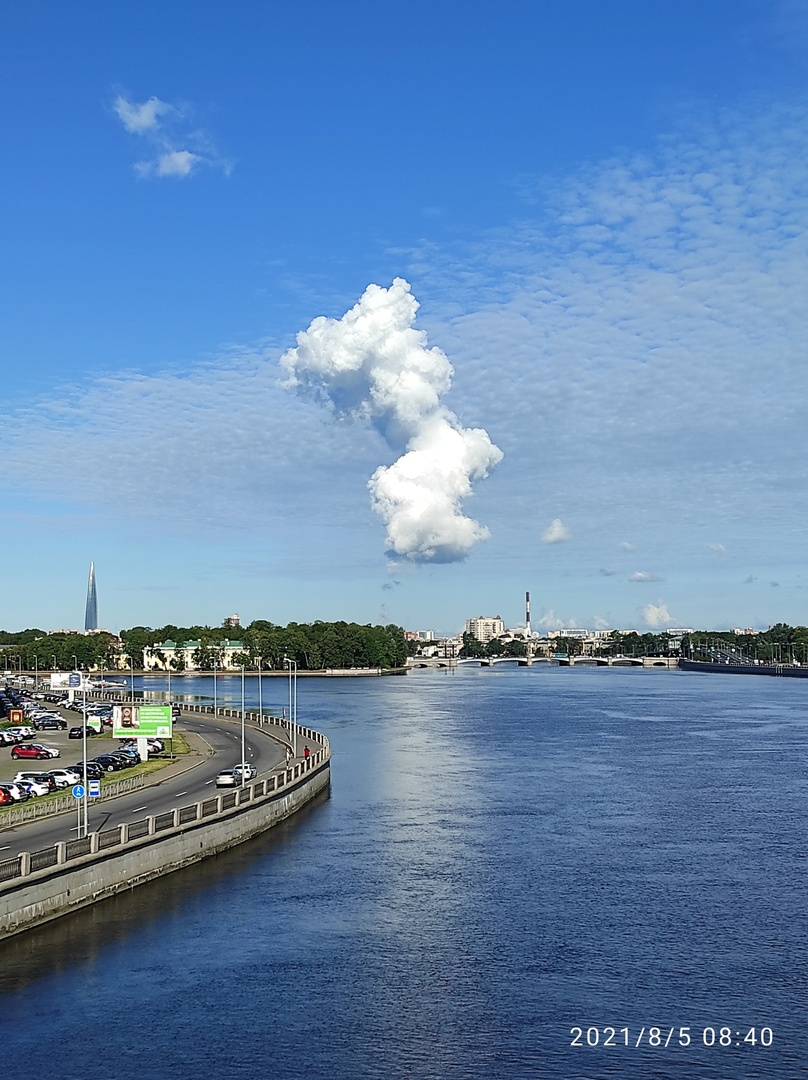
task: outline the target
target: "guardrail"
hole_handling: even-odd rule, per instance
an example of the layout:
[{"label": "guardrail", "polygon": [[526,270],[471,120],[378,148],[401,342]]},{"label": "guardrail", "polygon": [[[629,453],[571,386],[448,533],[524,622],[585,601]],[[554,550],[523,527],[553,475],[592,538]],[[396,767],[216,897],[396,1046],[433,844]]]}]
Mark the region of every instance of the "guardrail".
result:
[{"label": "guardrail", "polygon": [[[54,796],[42,802],[31,800],[23,805],[5,806],[0,809],[0,827],[17,825],[66,812],[75,809],[76,801],[72,794],[63,794]],[[137,790],[145,786],[145,776],[139,775],[102,783],[101,792],[98,801]]]},{"label": "guardrail", "polygon": [[85,838],[57,843],[47,848],[32,852],[22,852],[13,858],[0,861],[0,885],[26,878],[39,871],[67,864],[74,860],[116,849],[124,849],[129,845],[142,845],[150,837],[169,830],[182,831],[184,826],[206,819],[214,820],[231,814],[240,807],[276,795],[309,773],[318,769],[330,759],[330,747],[326,736],[299,727],[297,731],[320,746],[309,758],[274,771],[270,776],[222,794],[156,815],[90,834]]}]

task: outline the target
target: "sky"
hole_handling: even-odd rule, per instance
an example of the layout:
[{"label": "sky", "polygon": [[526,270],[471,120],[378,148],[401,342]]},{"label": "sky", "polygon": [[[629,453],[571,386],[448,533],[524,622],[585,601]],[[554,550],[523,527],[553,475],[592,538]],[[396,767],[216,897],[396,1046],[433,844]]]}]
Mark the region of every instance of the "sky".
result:
[{"label": "sky", "polygon": [[2,414],[0,420],[3,577],[0,630],[82,628],[89,562],[95,562],[101,626],[219,625],[226,615],[284,623],[339,619],[455,633],[469,617],[496,614],[519,626],[530,590],[533,628],[726,628],[808,623],[808,422],[808,0],[528,0],[412,0],[407,5],[152,0],[133,5],[32,0],[0,11],[2,38]]}]

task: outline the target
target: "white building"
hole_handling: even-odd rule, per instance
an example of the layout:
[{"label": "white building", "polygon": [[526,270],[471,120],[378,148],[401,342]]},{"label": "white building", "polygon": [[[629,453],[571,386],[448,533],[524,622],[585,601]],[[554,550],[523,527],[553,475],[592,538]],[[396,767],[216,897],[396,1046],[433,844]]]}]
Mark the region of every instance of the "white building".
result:
[{"label": "white building", "polygon": [[212,670],[214,663],[218,669],[234,671],[240,669],[240,665],[236,663],[236,658],[246,651],[243,642],[226,639],[214,644],[204,644],[199,640],[191,640],[179,644],[169,639],[143,649],[143,668],[147,671],[192,671],[201,670],[198,661],[201,651],[203,658],[206,652],[210,658],[210,662],[200,666]]},{"label": "white building", "polygon": [[488,617],[482,616],[475,618],[467,619],[465,626],[465,632],[473,636],[482,643],[486,643],[499,636],[504,633],[505,629],[504,622],[501,616]]}]

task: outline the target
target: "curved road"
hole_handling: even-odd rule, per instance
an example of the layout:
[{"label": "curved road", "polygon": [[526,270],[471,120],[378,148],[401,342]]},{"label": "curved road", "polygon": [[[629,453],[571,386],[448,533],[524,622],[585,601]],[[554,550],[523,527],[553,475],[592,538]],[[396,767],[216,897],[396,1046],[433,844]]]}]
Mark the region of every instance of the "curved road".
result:
[{"label": "curved road", "polygon": [[[241,724],[192,715],[183,717],[175,723],[178,730],[198,733],[215,752],[212,756],[199,759],[197,764],[181,774],[161,779],[161,773],[154,774],[155,780],[139,790],[110,799],[89,801],[89,831],[98,831],[188,805],[217,793],[214,782],[220,770],[231,768],[241,760]],[[0,860],[13,857],[22,851],[35,851],[76,837],[77,816],[74,810],[62,814],[29,823],[0,828]],[[285,760],[285,750],[282,745],[260,731],[246,727],[246,761],[255,765],[259,776],[271,770]],[[31,767],[45,768],[46,762],[32,762]],[[47,731],[40,740],[46,742],[44,736],[56,734]],[[52,767],[58,767],[62,759],[57,759]],[[25,768],[27,762],[21,762],[18,768]],[[117,775],[120,779],[126,776],[125,772]]]}]

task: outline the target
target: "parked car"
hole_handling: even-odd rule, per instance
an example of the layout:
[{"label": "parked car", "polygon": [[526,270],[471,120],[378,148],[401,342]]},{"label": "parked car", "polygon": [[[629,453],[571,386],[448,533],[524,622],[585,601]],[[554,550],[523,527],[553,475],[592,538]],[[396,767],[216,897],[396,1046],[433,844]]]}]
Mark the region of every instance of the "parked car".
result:
[{"label": "parked car", "polygon": [[46,716],[39,719],[35,720],[34,725],[38,731],[47,730],[62,730],[67,729],[68,725],[66,721],[59,717],[55,716]]},{"label": "parked car", "polygon": [[58,749],[45,747],[41,745],[32,743],[16,745],[11,749],[11,757],[15,759],[24,758],[46,759],[60,757],[60,752]]},{"label": "parked car", "polygon": [[140,764],[142,759],[136,748],[132,747],[123,747],[109,752],[116,756],[124,756],[130,759],[135,764]]},{"label": "parked car", "polygon": [[68,735],[68,739],[83,739],[85,731],[88,738],[98,735],[96,729],[88,725],[85,727],[78,726],[70,728]]},{"label": "parked car", "polygon": [[28,780],[45,785],[50,793],[57,790],[57,785],[55,780],[48,772],[37,772],[21,771],[16,774],[14,778],[15,783],[21,780],[25,781]]},{"label": "parked car", "polygon": [[31,798],[30,793],[20,785],[10,782],[3,782],[0,786],[0,790],[4,790],[10,794],[12,799],[15,803],[26,801]]},{"label": "parked car", "polygon": [[119,771],[125,768],[126,766],[121,759],[108,754],[97,756],[94,760],[100,764],[104,768],[106,772]]},{"label": "parked car", "polygon": [[112,750],[107,756],[114,758],[120,761],[124,768],[128,768],[133,767],[140,763],[140,757],[135,751],[134,755],[126,750]]},{"label": "parked car", "polygon": [[28,726],[19,726],[17,727],[5,729],[13,734],[17,734],[24,740],[29,740],[35,738],[36,734],[35,728]]},{"label": "parked car", "polygon": [[71,768],[50,770],[50,775],[56,780],[57,786],[62,787],[72,786],[81,781],[81,773]]},{"label": "parked car", "polygon": [[9,805],[13,804],[14,801],[10,793],[0,787],[0,806]]},{"label": "parked car", "polygon": [[49,794],[51,789],[49,785],[39,780],[25,779],[15,780],[17,785],[28,790],[32,797],[40,797]]},{"label": "parked car", "polygon": [[[94,760],[86,761],[86,771],[88,780],[100,780],[106,775],[106,771],[102,765]],[[85,762],[79,762],[70,767],[79,774],[83,782]]]}]

